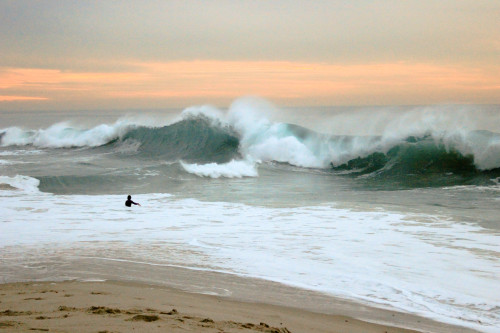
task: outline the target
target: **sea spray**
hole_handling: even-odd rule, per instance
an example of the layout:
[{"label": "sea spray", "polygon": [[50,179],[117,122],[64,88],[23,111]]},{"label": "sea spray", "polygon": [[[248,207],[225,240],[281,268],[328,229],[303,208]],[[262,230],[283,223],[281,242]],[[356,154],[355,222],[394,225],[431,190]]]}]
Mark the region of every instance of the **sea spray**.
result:
[{"label": "sea spray", "polygon": [[273,161],[284,162],[303,167],[314,167],[319,168],[327,166],[327,162],[316,155],[314,150],[312,149],[315,143],[311,145],[307,145],[307,137],[296,136],[294,132],[290,129],[288,124],[271,122],[268,117],[275,111],[272,105],[262,100],[246,98],[236,101],[230,106],[227,116],[229,122],[234,129],[239,133],[240,139],[240,149],[243,155],[250,155],[253,159],[265,161]]}]

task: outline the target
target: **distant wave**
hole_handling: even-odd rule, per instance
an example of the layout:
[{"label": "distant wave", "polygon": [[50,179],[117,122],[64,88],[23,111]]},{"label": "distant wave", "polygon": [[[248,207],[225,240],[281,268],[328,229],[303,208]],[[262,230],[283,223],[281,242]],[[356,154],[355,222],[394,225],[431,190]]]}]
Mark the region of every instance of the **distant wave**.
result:
[{"label": "distant wave", "polygon": [[27,130],[17,127],[12,127],[0,130],[0,145],[5,147],[8,146],[21,146],[30,145],[42,148],[60,148],[83,147],[91,147],[100,146],[110,142],[129,130],[134,125],[121,121],[119,121],[113,125],[102,124],[90,129],[81,129],[66,122],[57,123],[45,129],[31,130]]}]

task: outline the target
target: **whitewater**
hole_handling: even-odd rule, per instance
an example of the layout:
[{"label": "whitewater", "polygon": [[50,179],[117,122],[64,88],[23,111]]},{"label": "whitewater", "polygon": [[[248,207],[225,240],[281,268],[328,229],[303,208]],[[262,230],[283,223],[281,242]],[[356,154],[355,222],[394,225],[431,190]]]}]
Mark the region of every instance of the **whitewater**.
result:
[{"label": "whitewater", "polygon": [[[484,332],[497,332],[500,328],[500,219],[500,106],[454,106],[279,109],[263,100],[239,99],[226,109],[199,105],[182,110],[133,113],[74,114],[57,112],[26,115],[3,112],[0,128],[0,282],[102,278],[99,271],[83,270],[70,263],[80,259],[134,263],[154,267],[167,266],[210,271],[272,281],[370,305],[414,314]],[[143,206],[128,208],[123,206],[128,193]],[[127,279],[125,271],[113,277]]]}]

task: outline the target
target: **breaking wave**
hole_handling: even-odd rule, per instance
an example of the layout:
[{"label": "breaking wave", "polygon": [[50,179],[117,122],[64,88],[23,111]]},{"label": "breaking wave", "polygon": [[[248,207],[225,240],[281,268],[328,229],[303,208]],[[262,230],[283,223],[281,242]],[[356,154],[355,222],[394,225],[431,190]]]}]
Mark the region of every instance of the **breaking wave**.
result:
[{"label": "breaking wave", "polygon": [[423,112],[412,114],[410,126],[401,122],[402,117],[396,117],[380,135],[340,135],[320,133],[304,127],[288,123],[271,121],[266,115],[266,106],[239,99],[225,112],[209,107],[194,107],[186,109],[177,120],[164,126],[145,126],[130,120],[120,120],[111,125],[104,124],[88,129],[80,128],[64,122],[53,125],[46,129],[30,130],[13,127],[0,130],[0,143],[2,147],[27,145],[45,149],[82,147],[90,149],[106,149],[121,155],[132,154],[144,158],[180,163],[184,171],[203,177],[257,177],[258,163],[276,161],[300,167],[328,170],[335,174],[346,175],[368,179],[403,179],[411,185],[413,179],[424,180],[413,183],[418,186],[426,186],[426,182],[449,185],[466,183],[479,178],[486,180],[500,176],[500,134],[489,131],[457,126],[451,120],[453,115],[444,118],[438,110],[433,113]]}]

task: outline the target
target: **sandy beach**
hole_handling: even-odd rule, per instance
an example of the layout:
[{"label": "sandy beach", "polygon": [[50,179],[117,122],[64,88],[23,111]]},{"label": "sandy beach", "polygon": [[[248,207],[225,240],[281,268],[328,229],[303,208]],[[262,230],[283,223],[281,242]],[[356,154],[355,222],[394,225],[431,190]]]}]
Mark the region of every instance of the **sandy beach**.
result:
[{"label": "sandy beach", "polygon": [[[235,301],[224,297],[186,292],[165,287],[125,282],[107,281],[95,282],[67,281],[65,282],[46,282],[12,283],[0,285],[0,329],[5,332],[31,332],[36,331],[59,332],[237,332],[274,332],[278,333],[301,332],[379,332],[383,333],[396,332],[458,332],[463,330],[436,323],[435,329],[412,330],[353,319],[349,316],[321,314],[295,308],[265,304]],[[393,318],[401,314],[389,313]]]},{"label": "sandy beach", "polygon": [[115,282],[65,282],[61,283],[19,283],[2,285],[1,290],[2,299],[0,327],[9,331],[96,332],[130,332],[135,330],[142,332],[182,332],[186,331],[205,332],[392,332],[412,332],[407,330],[363,322],[348,317],[323,315],[285,307],[231,301],[220,297],[188,293],[165,288]]},{"label": "sandy beach", "polygon": [[61,332],[272,332],[284,333],[311,332],[328,332],[332,333],[349,332],[383,333],[397,332],[465,333],[478,332],[471,329],[438,322],[427,318],[383,308],[378,308],[350,300],[270,281],[211,271],[96,258],[75,258],[71,260],[54,257],[61,265],[57,265],[51,260],[45,261],[36,269],[18,265],[4,270],[4,283],[0,285],[0,332],[31,332],[36,331]]}]

